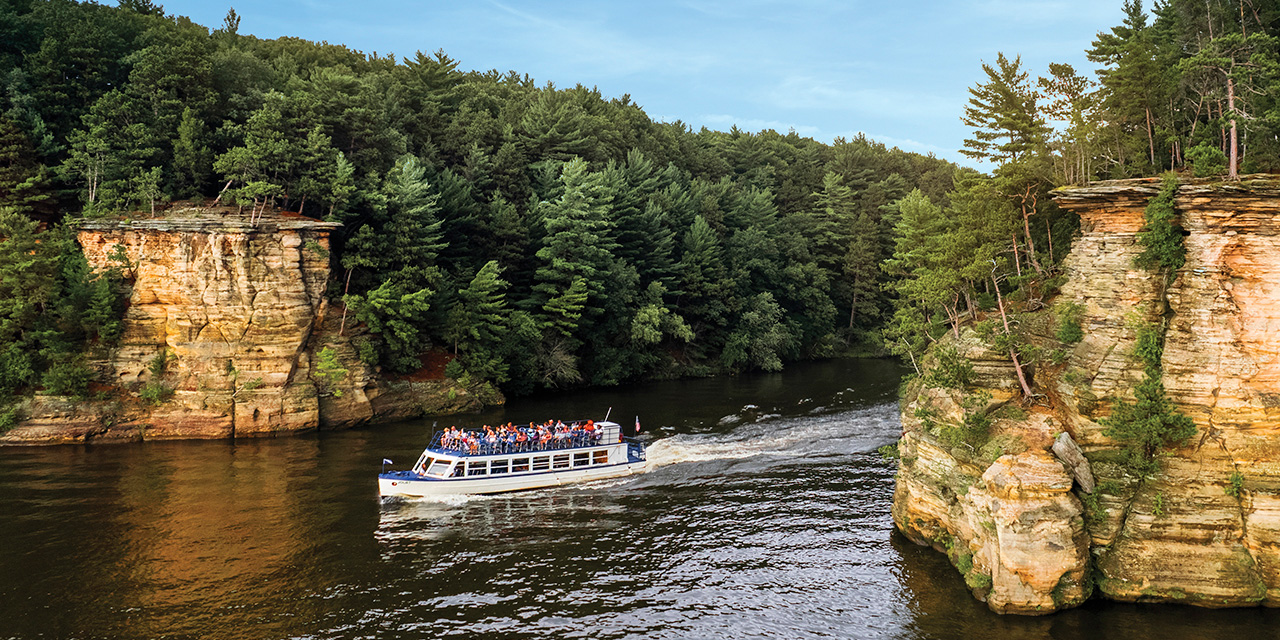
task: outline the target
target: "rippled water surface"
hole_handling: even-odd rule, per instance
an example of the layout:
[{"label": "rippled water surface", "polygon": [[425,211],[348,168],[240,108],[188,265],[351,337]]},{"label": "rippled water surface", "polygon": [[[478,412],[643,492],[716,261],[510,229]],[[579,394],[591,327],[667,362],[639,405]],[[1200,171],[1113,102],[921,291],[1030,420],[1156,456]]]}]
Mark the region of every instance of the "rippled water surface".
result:
[{"label": "rippled water surface", "polygon": [[[791,367],[783,374],[660,383],[515,401],[500,412],[271,440],[0,449],[0,637],[431,638],[1142,638],[1277,637],[1280,612],[1258,609],[1225,611],[1098,603],[1046,618],[999,617],[972,600],[945,558],[894,535],[888,514],[893,470],[874,450],[897,437],[895,365],[876,361],[839,361]],[[599,415],[610,406],[619,422],[641,417],[649,444],[649,473],[577,487],[496,496],[381,504],[374,477],[384,456],[405,466],[415,459],[433,426]]]}]

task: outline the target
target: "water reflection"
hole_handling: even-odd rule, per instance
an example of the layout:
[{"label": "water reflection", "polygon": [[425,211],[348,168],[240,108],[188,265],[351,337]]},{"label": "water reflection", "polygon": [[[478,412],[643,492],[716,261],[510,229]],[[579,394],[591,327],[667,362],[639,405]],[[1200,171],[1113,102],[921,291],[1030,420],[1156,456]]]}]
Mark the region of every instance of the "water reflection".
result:
[{"label": "water reflection", "polygon": [[520,401],[492,414],[456,418],[465,425],[560,416],[595,416],[612,405],[615,419],[641,415],[651,441],[649,473],[594,484],[499,496],[379,503],[373,478],[383,456],[405,463],[417,458],[432,424],[419,422],[277,440],[0,449],[0,637],[432,638],[594,638],[1134,638],[1271,637],[1280,612],[1259,609],[1224,611],[1099,603],[1048,618],[999,618],[974,601],[944,557],[893,534],[888,512],[893,470],[873,450],[897,436],[894,398],[897,370],[889,363],[836,362],[794,368],[787,374],[665,383]]}]

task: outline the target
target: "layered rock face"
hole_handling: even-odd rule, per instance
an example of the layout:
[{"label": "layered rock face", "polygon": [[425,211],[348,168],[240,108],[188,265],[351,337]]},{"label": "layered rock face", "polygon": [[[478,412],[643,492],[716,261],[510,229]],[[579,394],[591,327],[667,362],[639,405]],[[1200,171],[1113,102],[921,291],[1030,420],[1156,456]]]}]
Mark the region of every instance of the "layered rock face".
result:
[{"label": "layered rock face", "polygon": [[[329,276],[329,234],[339,224],[270,215],[254,224],[242,217],[199,214],[160,220],[82,222],[77,239],[94,269],[121,268],[132,286],[118,344],[97,347],[90,358],[99,376],[117,390],[110,399],[79,401],[36,395],[24,408],[28,419],[0,436],[0,443],[38,443],[94,440],[248,437],[405,418],[479,408],[485,402],[501,402],[501,398],[477,398],[451,381],[388,383],[360,362],[347,336],[338,336],[337,319],[328,318],[325,291]],[[320,394],[312,374],[321,347],[333,348],[347,374],[328,393]],[[172,390],[172,397],[154,406],[137,397],[148,383]],[[157,357],[165,363],[160,377],[152,373]]]},{"label": "layered rock face", "polygon": [[310,357],[305,348],[326,307],[324,288],[328,279],[328,233],[338,224],[298,219],[276,219],[253,225],[239,218],[204,218],[192,220],[84,223],[78,239],[93,268],[108,269],[122,250],[133,271],[133,289],[124,321],[124,333],[107,363],[116,381],[124,385],[150,381],[149,363],[162,353],[171,357],[161,381],[175,388],[173,400],[153,413],[147,437],[229,437],[313,428],[319,421],[317,389],[309,378]]},{"label": "layered rock face", "polygon": [[[1078,567],[1089,566],[1085,581],[1096,585],[1096,595],[1118,600],[1180,602],[1209,606],[1280,605],[1280,182],[1269,176],[1230,184],[1193,183],[1180,186],[1175,203],[1185,231],[1186,263],[1167,286],[1162,276],[1132,266],[1145,207],[1160,185],[1157,180],[1112,181],[1058,192],[1057,204],[1080,215],[1082,231],[1064,265],[1068,278],[1055,304],[1080,304],[1084,339],[1067,349],[1061,365],[1042,364],[1033,372],[1041,398],[1026,419],[996,420],[996,433],[1016,434],[1028,452],[986,459],[949,448],[913,414],[922,406],[953,406],[960,401],[936,390],[919,390],[904,399],[903,455],[893,513],[900,530],[917,541],[934,544],[943,535],[974,550],[974,562],[993,545],[1001,551],[983,566],[991,570],[993,586],[987,601],[998,611],[1027,611],[1026,605],[1008,606],[1000,588],[998,569],[1029,551],[1045,560],[1038,569],[1022,570],[1008,593],[1038,596],[1033,613],[1078,603],[1086,593],[1073,594]],[[1157,475],[1143,480],[1128,472],[1098,420],[1107,416],[1116,398],[1130,398],[1144,368],[1132,352],[1141,326],[1166,326],[1162,366],[1166,393],[1179,411],[1193,419],[1198,431],[1186,446],[1166,453]],[[947,488],[963,478],[977,478],[972,485],[994,495],[985,482],[994,471],[1023,485],[1061,487],[1013,464],[1018,457],[1034,454],[1044,468],[1074,470],[1045,448],[1044,431],[1064,432],[1082,447],[1097,485],[1093,493],[1062,488],[1059,507],[1045,509],[1042,495],[1029,500],[1012,494],[994,498],[1002,510],[1023,513],[1024,524],[1043,533],[1019,539],[1030,548],[1007,552],[1006,532],[972,527],[992,510]],[[1063,532],[1075,530],[1082,515],[1088,542],[1072,553]],[[975,384],[1007,388],[997,370],[1000,359],[989,353],[991,375],[981,375]],[[1046,313],[1036,342],[1047,350],[1057,348]],[[1044,587],[1055,573],[1064,576],[1047,591]],[[982,363],[981,345],[968,349]]]}]

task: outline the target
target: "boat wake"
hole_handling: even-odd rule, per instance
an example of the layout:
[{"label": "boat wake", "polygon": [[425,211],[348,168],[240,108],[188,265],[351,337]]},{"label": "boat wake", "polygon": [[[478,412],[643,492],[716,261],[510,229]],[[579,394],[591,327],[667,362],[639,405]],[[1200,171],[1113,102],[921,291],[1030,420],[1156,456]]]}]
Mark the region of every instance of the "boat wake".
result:
[{"label": "boat wake", "polygon": [[[765,458],[788,459],[865,453],[896,439],[900,430],[896,404],[886,403],[832,414],[782,418],[775,415],[762,416],[758,421],[742,424],[725,433],[681,434],[656,441],[648,445],[647,454],[650,470],[678,464]],[[728,416],[720,421],[720,425],[741,423],[739,416]]]}]

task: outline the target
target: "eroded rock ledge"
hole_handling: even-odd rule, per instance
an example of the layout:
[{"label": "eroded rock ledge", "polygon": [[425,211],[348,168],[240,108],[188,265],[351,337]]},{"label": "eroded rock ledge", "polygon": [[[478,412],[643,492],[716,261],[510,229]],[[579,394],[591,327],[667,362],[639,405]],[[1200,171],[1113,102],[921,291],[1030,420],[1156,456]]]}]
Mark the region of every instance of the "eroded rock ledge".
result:
[{"label": "eroded rock ledge", "polygon": [[[108,390],[97,400],[81,401],[37,395],[24,406],[25,421],[0,437],[0,443],[46,443],[113,440],[250,437],[408,418],[428,413],[451,413],[476,409],[501,397],[479,398],[450,381],[386,382],[359,361],[346,336],[338,337],[337,320],[328,317],[329,233],[341,225],[296,217],[268,216],[252,225],[247,218],[231,215],[191,214],[156,220],[93,220],[80,223],[78,239],[92,268],[118,267],[126,256],[125,274],[132,284],[121,339],[110,348],[96,347],[90,361]],[[337,387],[341,395],[319,393],[312,375],[317,352],[326,345],[334,349],[349,374]],[[148,365],[161,353],[169,357],[161,382],[174,390],[170,400],[154,407],[136,398],[139,387],[154,380]]]},{"label": "eroded rock ledge", "polygon": [[[957,418],[961,394],[915,385],[904,398],[900,469],[892,514],[899,529],[913,540],[945,550],[970,577],[970,587],[997,612],[1044,613],[1080,603],[1090,595],[1125,601],[1188,603],[1213,607],[1280,604],[1280,178],[1251,175],[1238,183],[1194,182],[1180,186],[1175,203],[1186,231],[1187,263],[1166,290],[1158,276],[1131,266],[1146,204],[1160,186],[1157,179],[1111,181],[1056,192],[1057,204],[1081,215],[1082,231],[1064,265],[1068,278],[1057,301],[1082,305],[1084,340],[1070,347],[1061,366],[1042,365],[1032,374],[1044,402],[1025,411],[995,412],[992,443],[977,452],[946,446],[923,417]],[[1126,473],[1097,419],[1107,416],[1114,399],[1129,397],[1144,371],[1132,352],[1139,326],[1159,320],[1169,310],[1162,377],[1169,397],[1199,428],[1188,446],[1168,453],[1158,475],[1142,482]],[[975,363],[976,387],[992,391],[994,405],[1011,396],[1011,365],[969,332],[956,344]],[[1065,433],[1082,448],[1098,486],[1088,495],[1050,448],[1058,433]],[[1046,349],[1058,348],[1047,313],[1032,330]]]}]

